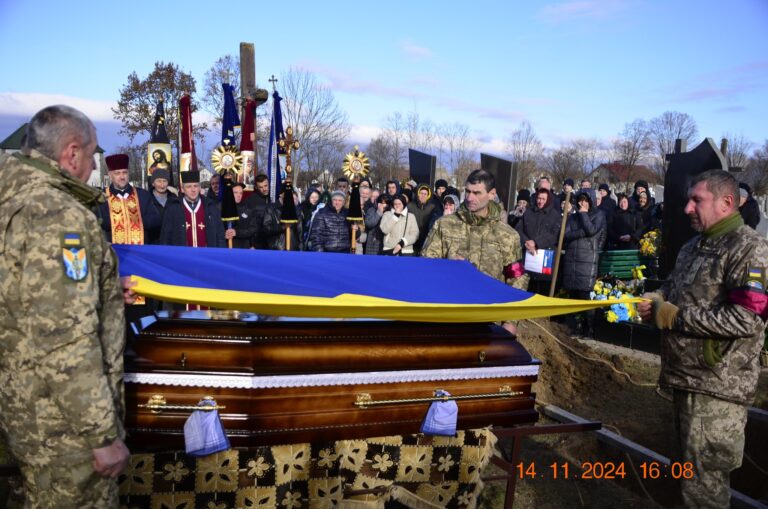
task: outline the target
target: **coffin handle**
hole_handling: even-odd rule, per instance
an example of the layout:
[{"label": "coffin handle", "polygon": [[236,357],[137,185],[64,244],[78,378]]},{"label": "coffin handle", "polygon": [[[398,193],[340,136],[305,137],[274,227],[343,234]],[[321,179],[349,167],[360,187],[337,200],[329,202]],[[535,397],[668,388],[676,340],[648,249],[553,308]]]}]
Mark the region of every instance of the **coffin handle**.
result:
[{"label": "coffin handle", "polygon": [[[153,413],[159,413],[163,411],[187,411],[191,412],[200,410],[201,411],[209,411],[225,409],[227,407],[220,405],[218,405],[212,396],[205,396],[199,401],[197,405],[184,405],[168,404],[164,396],[160,394],[156,394],[151,396],[146,404],[138,404],[137,407],[149,409]],[[204,404],[202,403],[213,402],[213,405]]]},{"label": "coffin handle", "polygon": [[491,399],[520,396],[526,394],[522,391],[512,391],[509,385],[500,386],[498,392],[494,393],[487,393],[453,396],[445,396],[441,389],[436,389],[432,397],[385,400],[374,401],[370,393],[357,393],[354,405],[362,409],[374,406],[404,404],[440,401],[458,400],[470,400]]}]

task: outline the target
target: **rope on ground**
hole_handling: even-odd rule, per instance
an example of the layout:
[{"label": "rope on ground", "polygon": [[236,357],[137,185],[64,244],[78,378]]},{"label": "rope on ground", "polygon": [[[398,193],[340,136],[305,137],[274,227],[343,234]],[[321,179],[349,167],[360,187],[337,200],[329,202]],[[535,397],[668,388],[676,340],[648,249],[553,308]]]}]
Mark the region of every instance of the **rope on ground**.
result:
[{"label": "rope on ground", "polygon": [[626,377],[627,380],[634,385],[640,387],[656,387],[656,384],[641,383],[634,381],[628,373],[618,369],[611,363],[604,359],[587,356],[582,354],[563,342],[548,330],[540,324],[528,318],[526,321],[533,324],[542,330],[559,344],[579,357],[586,360],[598,363],[601,363],[607,366],[614,372],[622,376]]}]

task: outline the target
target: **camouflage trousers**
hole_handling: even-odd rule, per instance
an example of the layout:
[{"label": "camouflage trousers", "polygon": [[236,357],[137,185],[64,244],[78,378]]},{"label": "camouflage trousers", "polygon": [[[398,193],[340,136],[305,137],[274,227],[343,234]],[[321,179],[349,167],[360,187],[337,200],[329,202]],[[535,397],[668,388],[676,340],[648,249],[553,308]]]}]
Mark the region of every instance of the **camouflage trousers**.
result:
[{"label": "camouflage trousers", "polygon": [[25,509],[79,509],[83,508],[94,509],[110,509],[118,507],[118,490],[116,480],[102,478],[93,469],[91,461],[85,463],[65,465],[48,465],[44,467],[25,465],[20,466],[25,488]]},{"label": "camouflage trousers", "polygon": [[707,395],[677,390],[673,394],[676,455],[672,461],[693,462],[695,474],[691,480],[681,479],[680,488],[684,507],[699,508],[728,508],[730,504],[730,472],[741,466],[745,441],[745,428],[747,417],[747,410],[745,406],[716,398]]}]

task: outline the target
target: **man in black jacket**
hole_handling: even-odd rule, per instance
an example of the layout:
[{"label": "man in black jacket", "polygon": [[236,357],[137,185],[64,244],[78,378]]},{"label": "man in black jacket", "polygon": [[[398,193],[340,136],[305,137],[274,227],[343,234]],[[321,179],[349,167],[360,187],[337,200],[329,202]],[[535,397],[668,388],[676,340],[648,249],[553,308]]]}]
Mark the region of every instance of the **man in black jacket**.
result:
[{"label": "man in black jacket", "polygon": [[255,214],[246,204],[243,200],[244,184],[240,183],[235,183],[232,188],[239,219],[234,223],[232,228],[225,230],[225,240],[233,239],[233,248],[249,249],[252,244],[252,237],[259,232],[259,225],[255,221]]}]

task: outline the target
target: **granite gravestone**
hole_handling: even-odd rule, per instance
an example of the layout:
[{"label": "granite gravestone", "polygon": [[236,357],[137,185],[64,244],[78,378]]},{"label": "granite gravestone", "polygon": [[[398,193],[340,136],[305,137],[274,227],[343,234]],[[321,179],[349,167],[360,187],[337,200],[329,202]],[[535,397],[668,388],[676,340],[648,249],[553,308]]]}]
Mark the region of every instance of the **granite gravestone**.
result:
[{"label": "granite gravestone", "polygon": [[689,219],[684,212],[688,199],[688,189],[693,178],[697,175],[711,169],[719,169],[728,170],[727,161],[712,138],[707,138],[691,151],[687,151],[683,140],[677,139],[674,153],[666,155],[669,163],[664,182],[664,205],[662,223],[662,247],[659,258],[659,278],[665,279],[674,267],[679,251],[685,243],[697,234],[691,227]]},{"label": "granite gravestone", "polygon": [[433,189],[435,179],[436,163],[436,156],[435,156],[409,148],[409,172],[410,178],[416,181],[418,185],[427,184]]},{"label": "granite gravestone", "polygon": [[496,183],[496,190],[500,201],[504,206],[507,211],[513,210],[516,204],[517,166],[510,161],[499,157],[487,154],[481,153],[481,168],[489,172],[494,176]]}]

